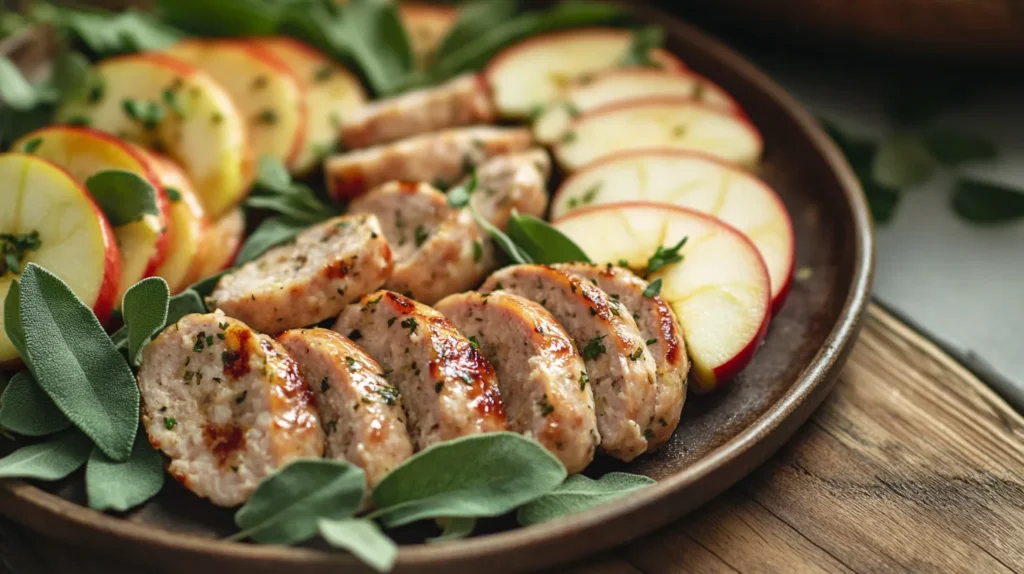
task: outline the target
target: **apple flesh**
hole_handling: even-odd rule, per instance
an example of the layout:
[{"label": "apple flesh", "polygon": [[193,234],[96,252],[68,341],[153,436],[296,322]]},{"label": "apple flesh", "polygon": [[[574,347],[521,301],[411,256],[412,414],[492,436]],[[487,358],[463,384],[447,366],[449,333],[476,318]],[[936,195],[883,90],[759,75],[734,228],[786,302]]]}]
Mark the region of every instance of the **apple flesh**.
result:
[{"label": "apple flesh", "polygon": [[401,19],[408,34],[417,70],[425,70],[432,63],[434,55],[458,18],[460,12],[456,7],[414,2],[402,2],[399,6],[399,12]]},{"label": "apple flesh", "polygon": [[103,90],[62,103],[56,117],[60,123],[84,124],[149,148],[166,152],[182,166],[197,189],[206,212],[217,216],[227,211],[243,198],[255,173],[247,136],[247,127],[227,92],[209,75],[184,62],[164,54],[145,53],[107,59],[94,66],[94,72],[104,79]]},{"label": "apple flesh", "polygon": [[758,249],[767,267],[771,283],[773,313],[780,311],[790,287],[795,257],[795,243],[792,223],[782,200],[768,185],[748,172],[706,155],[667,149],[641,150],[615,155],[591,164],[566,179],[552,198],[551,217],[556,220],[581,207],[637,201],[654,201],[691,209],[714,216],[745,234]]},{"label": "apple flesh", "polygon": [[231,267],[244,241],[245,223],[244,213],[241,208],[237,208],[216,220],[211,222],[204,233],[200,250],[196,257],[196,263],[190,271],[190,276],[187,285]]},{"label": "apple flesh", "polygon": [[686,98],[649,98],[604,106],[576,117],[554,148],[554,155],[565,170],[575,171],[590,163],[617,153],[644,148],[663,148],[702,152],[750,168],[756,166],[762,153],[762,141],[760,133],[747,120]]},{"label": "apple flesh", "polygon": [[562,100],[548,105],[533,124],[535,136],[543,143],[552,144],[568,131],[574,116],[605,106],[640,99],[663,97],[687,98],[703,103],[712,108],[741,116],[745,115],[738,104],[728,93],[705,77],[687,70],[669,71],[647,68],[619,68],[600,73],[591,80],[573,87],[566,92]]},{"label": "apple flesh", "polygon": [[553,225],[572,239],[597,263],[624,264],[632,269],[644,270],[659,247],[669,248],[678,244],[684,237],[687,241],[679,253],[683,260],[665,266],[648,275],[648,281],[662,280],[660,295],[671,305],[679,320],[692,364],[692,390],[701,393],[714,390],[736,375],[753,357],[765,335],[770,317],[770,284],[766,268],[756,248],[742,233],[708,215],[671,205],[643,202],[586,207],[556,221]]},{"label": "apple flesh", "polygon": [[[109,320],[114,304],[120,277],[120,255],[113,231],[103,214],[83,186],[64,170],[40,158],[20,153],[0,154],[0,180],[6,183],[0,187],[0,232],[5,238],[0,241],[6,243],[9,237],[24,237],[33,233],[38,233],[37,246],[16,255],[19,273],[28,263],[36,263],[62,279],[84,303],[90,306],[101,323]],[[20,363],[19,355],[4,331],[0,329],[0,367],[13,368]],[[0,302],[4,301],[12,283],[19,275],[4,266],[0,279]],[[0,303],[0,326],[4,319],[4,306]]]},{"label": "apple flesh", "polygon": [[[503,117],[520,119],[528,117],[538,109],[560,99],[568,89],[600,72],[619,67],[627,54],[633,39],[630,30],[595,27],[556,32],[535,36],[504,49],[489,62],[484,73],[492,89],[498,111]],[[686,68],[685,64],[663,49],[655,48],[651,53],[651,59],[663,70],[680,70]]]},{"label": "apple flesh", "polygon": [[156,174],[168,197],[168,208],[169,221],[167,231],[169,249],[168,256],[154,274],[166,280],[173,295],[189,285],[190,273],[200,251],[207,224],[201,205],[191,184],[183,170],[170,159],[150,153],[150,158],[156,169]]},{"label": "apple flesh", "polygon": [[304,175],[310,172],[324,156],[334,151],[337,145],[341,120],[366,103],[367,96],[360,82],[351,72],[322,53],[296,40],[284,36],[258,39],[259,47],[271,53],[288,66],[294,76],[304,84],[307,97],[308,126],[302,148],[291,167],[295,173]]}]

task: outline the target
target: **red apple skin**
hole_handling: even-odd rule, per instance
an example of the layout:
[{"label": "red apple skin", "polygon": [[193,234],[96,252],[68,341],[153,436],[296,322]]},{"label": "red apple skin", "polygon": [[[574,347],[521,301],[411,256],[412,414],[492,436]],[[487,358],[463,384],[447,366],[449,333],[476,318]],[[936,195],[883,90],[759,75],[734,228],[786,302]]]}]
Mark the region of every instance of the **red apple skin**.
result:
[{"label": "red apple skin", "polygon": [[688,388],[696,395],[706,394],[719,388],[734,378],[748,365],[763,343],[767,334],[772,314],[765,314],[764,320],[757,334],[742,351],[729,360],[713,370],[714,381],[702,381],[693,370],[692,372],[695,385],[691,384]]}]

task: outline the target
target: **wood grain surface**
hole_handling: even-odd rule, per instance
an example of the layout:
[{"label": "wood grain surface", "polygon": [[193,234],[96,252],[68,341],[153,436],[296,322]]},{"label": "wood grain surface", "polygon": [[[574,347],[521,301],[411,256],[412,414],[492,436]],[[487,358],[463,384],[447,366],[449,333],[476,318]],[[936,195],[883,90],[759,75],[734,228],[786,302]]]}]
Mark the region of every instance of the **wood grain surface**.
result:
[{"label": "wood grain surface", "polygon": [[[647,537],[558,571],[585,574],[764,572],[1024,572],[1024,419],[959,364],[876,306],[872,308],[852,355],[832,395],[789,444],[759,470],[707,506]],[[45,539],[5,522],[0,525],[0,572],[7,574],[127,574],[141,571],[110,556],[103,556]]]}]

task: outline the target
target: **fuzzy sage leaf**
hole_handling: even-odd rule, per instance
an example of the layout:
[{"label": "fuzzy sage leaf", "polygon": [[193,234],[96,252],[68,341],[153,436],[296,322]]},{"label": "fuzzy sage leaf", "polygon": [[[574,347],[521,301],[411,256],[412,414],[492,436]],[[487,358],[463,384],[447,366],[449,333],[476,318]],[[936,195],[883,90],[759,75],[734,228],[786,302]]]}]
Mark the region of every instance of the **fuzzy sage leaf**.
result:
[{"label": "fuzzy sage leaf", "polygon": [[362,469],[343,461],[324,459],[300,459],[290,463],[260,483],[247,503],[236,512],[235,521],[241,531],[233,535],[232,539],[250,538],[259,543],[296,544],[317,535],[319,518],[337,519],[351,517],[358,509],[363,497],[365,478]]},{"label": "fuzzy sage leaf", "polygon": [[1010,187],[1004,184],[979,180],[961,176],[956,183],[956,187],[951,200],[953,208],[958,215],[971,222],[979,224],[996,224],[1009,222],[1024,218],[1024,190]]},{"label": "fuzzy sage leaf", "polygon": [[383,478],[373,491],[372,498],[382,524],[388,527],[396,527],[426,518],[449,517],[485,517],[502,515],[554,489],[565,479],[565,467],[539,443],[514,433],[499,432],[468,436],[434,445],[414,455]]},{"label": "fuzzy sage leaf", "polygon": [[152,277],[143,280],[128,289],[123,298],[122,309],[125,325],[128,330],[128,356],[133,365],[137,366],[141,363],[142,350],[149,340],[163,329],[167,320],[170,291],[165,279]]},{"label": "fuzzy sage leaf", "polygon": [[523,526],[535,524],[588,509],[610,500],[624,496],[636,490],[655,484],[655,481],[645,476],[626,473],[611,472],[596,480],[580,475],[573,475],[557,488],[519,508],[517,512],[517,520]]},{"label": "fuzzy sage leaf", "polygon": [[911,134],[897,134],[885,140],[879,148],[873,160],[872,175],[875,181],[887,187],[898,188],[920,184],[929,179],[935,173],[938,163],[920,138]]},{"label": "fuzzy sage leaf", "polygon": [[19,477],[50,481],[63,479],[79,468],[86,462],[93,447],[88,437],[76,429],[68,429],[43,442],[22,447],[0,460],[0,477]]},{"label": "fuzzy sage leaf", "polygon": [[[5,303],[5,326],[10,337],[12,317],[20,318],[20,324],[14,330],[16,337],[22,329],[25,361],[39,385],[61,411],[109,457],[123,462],[130,455],[138,424],[140,395],[132,371],[123,356],[118,352],[93,313],[59,278],[35,264],[29,264],[18,282],[14,283]],[[11,296],[18,298],[17,304],[11,304]],[[8,314],[13,308],[15,315]]]},{"label": "fuzzy sage leaf", "polygon": [[444,520],[443,530],[439,536],[427,539],[426,543],[437,543],[465,538],[471,535],[477,523],[477,519],[473,517],[452,517]]},{"label": "fuzzy sage leaf", "polygon": [[574,262],[591,262],[583,250],[564,234],[544,221],[533,216],[521,214],[514,209],[508,221],[507,234],[516,244],[519,248],[527,253],[532,261],[539,264],[552,264]]},{"label": "fuzzy sage leaf", "polygon": [[86,187],[112,225],[116,227],[136,221],[147,215],[159,216],[160,212],[157,205],[156,191],[150,183],[135,173],[122,170],[105,170],[90,176],[85,182]]},{"label": "fuzzy sage leaf", "polygon": [[317,523],[318,531],[325,541],[333,546],[347,550],[366,564],[379,572],[390,572],[397,557],[398,549],[394,542],[378,528],[376,524],[370,520],[364,519],[332,519],[322,518]]},{"label": "fuzzy sage leaf", "polygon": [[286,216],[276,216],[264,220],[246,240],[235,259],[234,265],[241,265],[258,257],[270,249],[291,240],[308,226],[305,222],[293,219]]},{"label": "fuzzy sage leaf", "polygon": [[151,446],[145,432],[141,429],[137,432],[130,457],[124,462],[114,462],[98,449],[94,448],[86,467],[86,489],[89,507],[98,510],[124,511],[143,503],[157,494],[164,484],[164,467],[163,456]]},{"label": "fuzzy sage leaf", "polygon": [[69,428],[72,424],[38,385],[30,372],[26,370],[18,373],[13,376],[0,399],[0,426],[9,430],[25,436],[46,436]]}]

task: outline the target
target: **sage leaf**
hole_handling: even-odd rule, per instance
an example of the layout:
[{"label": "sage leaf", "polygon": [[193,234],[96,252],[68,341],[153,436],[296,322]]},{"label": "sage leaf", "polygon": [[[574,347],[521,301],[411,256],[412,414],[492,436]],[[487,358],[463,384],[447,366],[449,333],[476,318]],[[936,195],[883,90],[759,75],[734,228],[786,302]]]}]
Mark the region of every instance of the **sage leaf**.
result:
[{"label": "sage leaf", "polygon": [[962,176],[957,182],[952,198],[952,207],[957,214],[968,221],[980,224],[994,224],[1005,223],[1024,218],[1024,189],[1016,189],[1001,183],[984,181]]},{"label": "sage leaf", "polygon": [[477,523],[477,519],[473,517],[452,517],[445,520],[442,533],[436,537],[427,539],[426,543],[436,543],[464,538],[471,535]]},{"label": "sage leaf", "polygon": [[143,503],[157,494],[163,486],[165,473],[163,455],[151,446],[144,430],[138,429],[130,457],[124,462],[114,462],[98,449],[93,449],[86,467],[85,481],[89,507],[98,510],[124,511]]},{"label": "sage leaf", "polygon": [[16,111],[24,111],[34,108],[39,102],[39,93],[36,87],[25,78],[15,64],[5,56],[0,55],[0,100],[7,106]]},{"label": "sage leaf", "polygon": [[518,10],[518,2],[514,0],[482,0],[465,4],[459,9],[458,19],[441,42],[434,55],[434,61],[442,61],[448,58],[462,46],[504,24],[509,20],[515,17]]},{"label": "sage leaf", "polygon": [[922,183],[930,178],[935,172],[937,165],[936,161],[919,137],[909,134],[897,134],[883,141],[874,158],[871,172],[874,180],[885,186],[893,188],[901,188]]},{"label": "sage leaf", "polygon": [[289,193],[292,183],[292,179],[290,174],[284,164],[279,159],[268,156],[264,156],[259,159],[256,181],[255,179],[254,185],[259,188],[278,193]]},{"label": "sage leaf", "polygon": [[583,250],[564,234],[544,221],[533,216],[521,214],[514,209],[508,221],[507,234],[520,248],[524,250],[535,263],[544,264],[554,264],[580,261],[589,263],[590,260]]},{"label": "sage leaf", "polygon": [[31,262],[21,276],[18,287],[21,324],[30,328],[24,329],[24,342],[26,362],[38,383],[60,410],[108,456],[121,462],[130,455],[139,420],[139,391],[128,363],[115,348],[94,314],[59,278]]},{"label": "sage leaf", "polygon": [[14,374],[0,398],[0,426],[9,430],[25,436],[45,436],[70,428],[72,424],[38,385],[28,370]]},{"label": "sage leaf", "polygon": [[519,264],[528,264],[533,263],[532,258],[514,241],[507,235],[483,217],[470,205],[470,211],[478,225],[488,232],[494,241],[510,259],[513,262]]},{"label": "sage leaf", "polygon": [[498,432],[467,436],[434,445],[414,455],[384,477],[373,490],[372,497],[382,523],[388,527],[396,527],[426,518],[449,517],[484,517],[501,515],[554,489],[564,480],[566,473],[564,466],[540,444],[515,433]]},{"label": "sage leaf", "polygon": [[77,10],[62,8],[59,13],[59,20],[63,28],[75,35],[98,56],[106,56],[145,51],[158,51],[168,47],[183,37],[180,32],[165,25],[151,15],[132,11],[118,13]]},{"label": "sage leaf", "polygon": [[165,280],[158,277],[152,277],[143,280],[129,288],[123,297],[122,310],[125,326],[128,330],[128,355],[132,364],[136,366],[140,365],[143,347],[166,326],[170,290]]},{"label": "sage leaf", "polygon": [[530,502],[519,508],[517,512],[517,521],[524,526],[535,524],[588,509],[610,500],[622,497],[642,488],[655,484],[654,480],[644,476],[626,473],[613,472],[606,474],[597,480],[581,475],[573,475],[553,491]]},{"label": "sage leaf", "polygon": [[50,79],[50,83],[59,94],[62,101],[77,100],[85,100],[90,96],[90,89],[99,86],[98,82],[102,81],[102,77],[93,74],[91,64],[85,56],[78,52],[66,51],[58,55],[54,61]]},{"label": "sage leaf", "polygon": [[169,299],[167,314],[164,326],[165,328],[178,322],[184,316],[195,313],[206,313],[207,310],[199,294],[194,289],[189,288],[174,296]]},{"label": "sage leaf", "polygon": [[157,205],[156,191],[150,183],[137,174],[122,170],[106,170],[92,175],[86,180],[85,184],[90,193],[112,225],[116,227],[139,220],[146,214],[159,216],[160,212]]},{"label": "sage leaf", "polygon": [[288,2],[258,0],[235,0],[227,2],[210,2],[206,0],[157,0],[158,13],[166,23],[196,35],[205,36],[267,36],[275,33]]},{"label": "sage leaf", "polygon": [[358,510],[363,497],[365,478],[363,470],[345,461],[325,459],[300,459],[292,462],[260,482],[249,501],[235,513],[235,524],[242,530],[231,538],[236,539],[248,537],[257,542],[289,545],[304,541],[316,535],[318,530],[318,520],[322,518],[348,518]]},{"label": "sage leaf", "polygon": [[870,173],[862,172],[856,172],[863,189],[875,222],[882,224],[890,222],[894,217],[902,197],[900,190],[891,188],[876,182]]},{"label": "sage leaf", "polygon": [[384,534],[374,522],[364,519],[331,519],[323,518],[318,521],[317,526],[321,537],[333,546],[347,550],[367,565],[379,572],[390,572],[396,560],[398,552],[397,546],[388,536]]},{"label": "sage leaf", "polygon": [[[230,268],[221,271],[197,281],[188,288],[187,291],[193,291],[202,299],[210,295],[216,286],[222,276],[232,271]],[[204,305],[203,309],[206,309],[205,304]]]},{"label": "sage leaf", "polygon": [[22,447],[0,460],[0,477],[12,477],[31,478],[48,481],[63,479],[82,466],[86,461],[93,446],[88,438],[76,429],[68,429],[50,438],[46,441]]},{"label": "sage leaf", "polygon": [[650,26],[634,30],[631,37],[631,42],[624,57],[619,64],[624,67],[660,67],[656,61],[651,58],[651,51],[663,45],[665,37],[664,29],[657,26]]},{"label": "sage leaf", "polygon": [[998,155],[995,144],[989,139],[972,132],[948,128],[935,128],[926,131],[922,136],[924,142],[933,157],[941,164],[948,167],[956,167],[967,162],[980,160],[993,159]]},{"label": "sage leaf", "polygon": [[25,365],[31,367],[30,362],[30,358],[26,349],[24,328],[22,323],[21,314],[21,289],[18,281],[12,281],[9,286],[9,290],[4,302],[4,326],[5,332],[8,338],[12,343]]},{"label": "sage leaf", "polygon": [[335,208],[320,201],[312,190],[307,186],[293,182],[289,173],[281,161],[270,157],[264,157],[260,160],[254,192],[245,200],[246,207],[273,211],[297,221],[312,224],[339,214]]},{"label": "sage leaf", "polygon": [[276,216],[263,220],[260,224],[246,240],[235,259],[234,265],[238,266],[257,258],[268,250],[291,240],[302,231],[307,228],[307,223],[284,216]]},{"label": "sage leaf", "polygon": [[866,138],[852,135],[834,123],[824,118],[818,118],[824,130],[832,139],[855,171],[869,170],[878,148],[878,144]]}]

